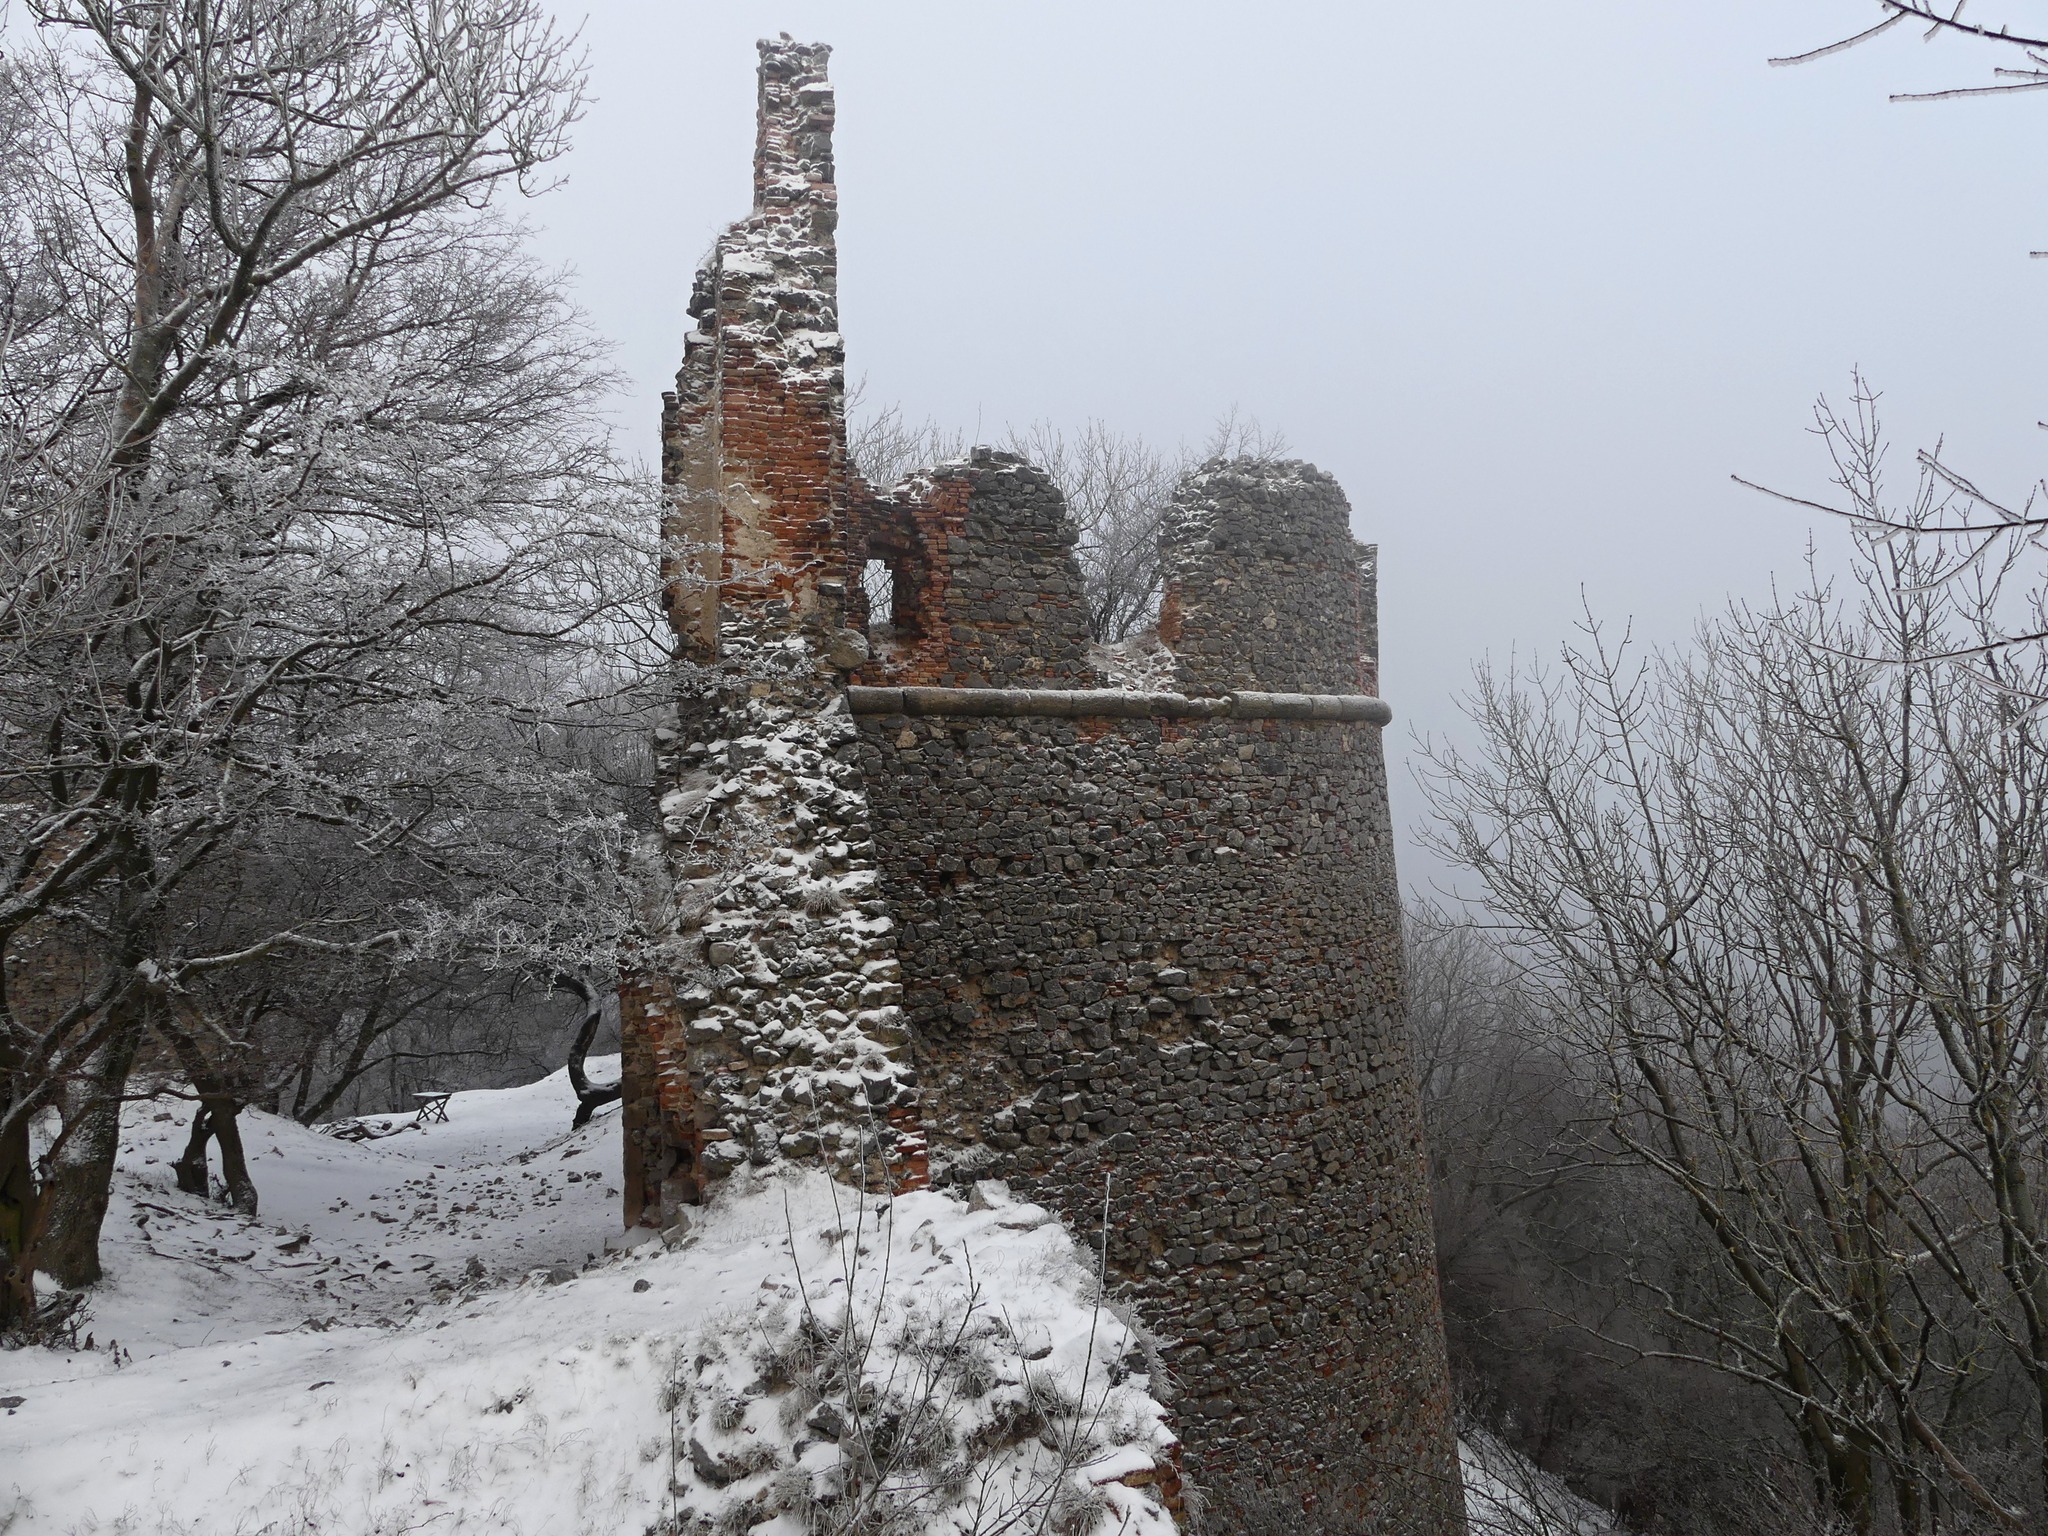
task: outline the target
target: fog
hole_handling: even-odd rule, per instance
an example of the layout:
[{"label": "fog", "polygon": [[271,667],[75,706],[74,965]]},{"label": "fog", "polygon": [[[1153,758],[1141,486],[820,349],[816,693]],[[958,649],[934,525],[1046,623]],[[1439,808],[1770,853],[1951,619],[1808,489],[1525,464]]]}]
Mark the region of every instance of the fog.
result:
[{"label": "fog", "polygon": [[[1991,490],[2020,495],[2041,470],[2039,347],[2048,227],[2037,96],[1894,105],[1888,92],[1985,82],[1991,55],[1894,31],[1873,45],[1792,69],[1767,62],[1869,24],[1862,1],[1404,5],[1384,4],[716,4],[605,0],[583,23],[596,92],[560,190],[533,206],[545,250],[577,270],[579,295],[631,380],[619,417],[630,444],[653,457],[659,397],[679,361],[690,273],[716,231],[748,206],[755,37],[781,31],[835,45],[843,332],[868,397],[996,440],[1008,425],[1099,417],[1162,442],[1197,438],[1232,405],[1278,431],[1347,486],[1360,535],[1382,547],[1383,689],[1398,714],[1388,738],[1398,826],[1422,814],[1405,762],[1419,734],[1457,729],[1456,697],[1477,658],[1553,655],[1586,604],[1651,640],[1682,638],[1701,611],[1794,582],[1809,538],[1832,565],[1845,533],[1730,483],[1732,473],[1812,495],[1825,489],[1827,463],[1808,430],[1816,394],[1844,395],[1854,367],[1883,390],[1902,489],[1916,448],[1945,434],[1948,456]],[[1438,878],[1426,859],[1407,856],[1411,882]]]}]

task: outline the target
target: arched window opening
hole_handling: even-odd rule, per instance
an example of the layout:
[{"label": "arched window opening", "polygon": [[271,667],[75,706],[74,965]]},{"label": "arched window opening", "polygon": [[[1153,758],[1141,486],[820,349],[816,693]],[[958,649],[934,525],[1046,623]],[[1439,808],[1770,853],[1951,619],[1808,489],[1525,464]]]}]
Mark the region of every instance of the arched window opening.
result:
[{"label": "arched window opening", "polygon": [[882,560],[870,558],[864,564],[861,578],[868,605],[870,637],[890,638],[894,634],[895,576],[889,565]]}]

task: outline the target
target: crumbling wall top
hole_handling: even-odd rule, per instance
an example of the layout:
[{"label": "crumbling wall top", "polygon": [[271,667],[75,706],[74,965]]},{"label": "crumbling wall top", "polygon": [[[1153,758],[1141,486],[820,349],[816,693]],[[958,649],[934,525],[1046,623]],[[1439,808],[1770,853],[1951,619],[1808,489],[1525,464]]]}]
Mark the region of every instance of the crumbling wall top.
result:
[{"label": "crumbling wall top", "polygon": [[1374,551],[1353,539],[1348,502],[1334,478],[1302,460],[1211,459],[1181,479],[1163,524],[1160,543],[1163,585],[1159,637],[1177,654],[1182,686],[1204,694],[1252,689],[1314,693],[1373,694],[1378,683]]},{"label": "crumbling wall top", "polygon": [[[1008,688],[1092,684],[1086,599],[1075,549],[1078,535],[1062,493],[1045,472],[1013,453],[978,446],[967,456],[912,475],[892,492],[855,508],[851,546],[855,562],[887,592],[888,621],[870,623],[875,659],[861,674],[869,683]],[[864,622],[876,619],[863,593],[857,609]]]},{"label": "crumbling wall top", "polygon": [[796,43],[785,34],[778,39],[759,41],[759,98],[754,180],[755,213],[802,207],[814,222],[814,235],[821,241],[831,236],[836,222],[836,193],[832,148],[835,102],[827,74],[830,45]]}]

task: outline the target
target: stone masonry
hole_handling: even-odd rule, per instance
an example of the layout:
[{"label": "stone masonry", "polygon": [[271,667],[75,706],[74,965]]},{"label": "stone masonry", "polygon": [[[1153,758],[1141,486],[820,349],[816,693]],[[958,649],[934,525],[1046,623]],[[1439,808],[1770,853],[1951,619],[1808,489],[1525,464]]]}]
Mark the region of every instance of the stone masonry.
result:
[{"label": "stone masonry", "polygon": [[[1000,1180],[1094,1234],[1108,1198],[1107,1254],[1116,1293],[1160,1339],[1175,1380],[1186,1468],[1196,1480],[1322,1489],[1371,1530],[1449,1534],[1463,1527],[1411,1053],[1403,1022],[1399,914],[1382,752],[1373,569],[1336,482],[1301,462],[1211,461],[1185,480],[1163,532],[1161,629],[1176,692],[1117,690],[1092,668],[1074,531],[1058,489],[1033,465],[985,448],[877,493],[846,465],[825,48],[764,42],[755,211],[721,238],[692,292],[693,333],[664,420],[668,608],[678,634],[678,703],[658,737],[663,852],[642,950],[624,988],[628,1223],[663,1227],[739,1167],[805,1159],[872,1184]],[[889,621],[872,616],[862,573],[887,570]]]}]

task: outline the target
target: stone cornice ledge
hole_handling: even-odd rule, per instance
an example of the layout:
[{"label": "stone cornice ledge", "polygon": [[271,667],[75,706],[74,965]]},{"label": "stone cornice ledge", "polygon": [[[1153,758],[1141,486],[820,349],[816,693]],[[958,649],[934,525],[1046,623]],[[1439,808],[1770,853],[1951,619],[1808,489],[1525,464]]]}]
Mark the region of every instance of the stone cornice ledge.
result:
[{"label": "stone cornice ledge", "polygon": [[846,693],[849,710],[856,715],[1095,718],[1224,718],[1358,722],[1384,726],[1391,721],[1391,706],[1373,696],[1250,692],[1236,692],[1217,697],[1192,697],[1176,693],[1092,690],[849,686]]}]

